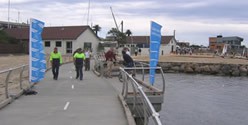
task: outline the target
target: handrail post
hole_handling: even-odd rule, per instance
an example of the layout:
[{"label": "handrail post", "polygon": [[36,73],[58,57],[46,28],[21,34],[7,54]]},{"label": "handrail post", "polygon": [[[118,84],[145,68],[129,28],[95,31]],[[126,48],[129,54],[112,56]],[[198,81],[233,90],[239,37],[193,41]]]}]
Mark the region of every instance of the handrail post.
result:
[{"label": "handrail post", "polygon": [[147,114],[145,103],[143,103],[143,107],[144,113],[143,112],[144,116],[144,125],[148,125],[148,114],[147,116],[148,112]]},{"label": "handrail post", "polygon": [[20,73],[20,82],[19,80],[20,85],[20,89],[23,90],[22,82],[22,78],[24,70],[26,66],[23,65],[23,66]]},{"label": "handrail post", "polygon": [[8,73],[5,80],[5,96],[7,100],[9,98],[8,89],[9,78],[12,71],[12,70],[11,68],[8,72]]},{"label": "handrail post", "polygon": [[162,77],[163,83],[163,89],[162,93],[164,94],[165,90],[165,80],[163,70],[161,66],[160,68]]},{"label": "handrail post", "polygon": [[101,74],[101,78],[103,78],[104,74],[104,69],[103,62],[99,61],[100,69]]},{"label": "handrail post", "polygon": [[143,63],[141,63],[142,69],[142,80],[144,83],[144,76],[145,72],[144,71],[144,67]]},{"label": "handrail post", "polygon": [[125,91],[126,89],[125,94],[125,100],[127,98],[128,94],[128,79],[126,78],[128,78],[126,74],[125,75],[124,79],[125,77]]}]

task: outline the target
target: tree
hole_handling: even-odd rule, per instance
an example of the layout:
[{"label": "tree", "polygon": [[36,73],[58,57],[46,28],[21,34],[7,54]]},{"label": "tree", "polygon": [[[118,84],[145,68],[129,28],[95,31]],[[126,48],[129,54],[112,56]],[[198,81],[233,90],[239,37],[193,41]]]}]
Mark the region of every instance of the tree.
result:
[{"label": "tree", "polygon": [[0,43],[4,43],[17,44],[18,42],[18,40],[12,37],[8,36],[8,34],[2,30],[0,30]]},{"label": "tree", "polygon": [[133,33],[129,30],[130,29],[126,30],[125,34],[128,36],[129,36]]},{"label": "tree", "polygon": [[108,34],[112,36],[114,39],[115,40],[118,42],[118,46],[120,44],[122,44],[126,43],[126,37],[125,33],[120,32],[120,31],[115,28],[112,28],[109,32],[108,30]]},{"label": "tree", "polygon": [[95,25],[94,27],[93,25],[93,30],[96,34],[97,36],[98,34],[98,32],[101,31],[101,27],[99,25]]}]

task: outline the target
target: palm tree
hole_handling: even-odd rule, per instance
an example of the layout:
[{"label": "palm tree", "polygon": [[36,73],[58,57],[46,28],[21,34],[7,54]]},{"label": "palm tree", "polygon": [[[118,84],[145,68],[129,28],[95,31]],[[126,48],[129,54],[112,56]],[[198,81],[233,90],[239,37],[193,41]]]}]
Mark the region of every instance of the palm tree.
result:
[{"label": "palm tree", "polygon": [[93,32],[94,30],[97,36],[98,32],[99,31],[101,30],[101,27],[98,25],[94,25],[96,26],[93,26]]},{"label": "palm tree", "polygon": [[125,34],[128,36],[129,36],[133,33],[129,30],[130,29],[126,30]]},{"label": "palm tree", "polygon": [[112,28],[109,32],[108,30],[108,34],[112,36],[118,43],[118,44],[122,44],[126,42],[126,35],[115,28]]}]

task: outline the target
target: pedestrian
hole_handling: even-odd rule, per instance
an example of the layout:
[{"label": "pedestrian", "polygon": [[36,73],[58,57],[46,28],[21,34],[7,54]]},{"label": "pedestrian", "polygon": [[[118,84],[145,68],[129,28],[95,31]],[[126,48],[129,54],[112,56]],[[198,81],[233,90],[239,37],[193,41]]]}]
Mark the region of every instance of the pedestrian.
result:
[{"label": "pedestrian", "polygon": [[142,51],[140,47],[139,49],[139,55],[141,55],[141,51]]},{"label": "pedestrian", "polygon": [[126,50],[126,55],[127,53],[130,57],[131,55],[131,54],[129,50],[129,48],[124,49]]},{"label": "pedestrian", "polygon": [[74,59],[74,61],[76,68],[76,79],[80,78],[78,79],[83,80],[83,63],[85,59],[85,56],[81,48],[77,51],[79,52],[76,52],[73,59]]},{"label": "pedestrian", "polygon": [[53,79],[56,80],[58,79],[59,72],[59,68],[62,63],[62,57],[60,52],[57,51],[59,50],[55,47],[53,52],[51,52],[50,56],[50,60],[52,67]]},{"label": "pedestrian", "polygon": [[132,57],[125,53],[127,52],[123,50],[122,52],[123,62],[124,60],[123,65],[126,67],[133,67],[134,66],[134,62],[132,58]]},{"label": "pedestrian", "polygon": [[136,57],[138,53],[138,49],[136,47],[135,51],[135,55]]},{"label": "pedestrian", "polygon": [[[74,55],[78,52],[80,52],[78,51],[82,49],[80,48],[79,48],[74,51],[72,56],[73,56],[74,59]],[[74,61],[74,66],[76,71],[76,65]]]},{"label": "pedestrian", "polygon": [[[122,53],[123,61],[123,65],[126,67],[130,67],[128,68],[134,67],[134,62],[132,58],[132,57],[125,53],[127,52],[123,50]],[[133,78],[135,76],[135,72],[131,69],[129,70],[125,70],[130,74],[132,74]]]},{"label": "pedestrian", "polygon": [[85,55],[85,59],[86,57],[85,62],[85,71],[89,71],[90,69],[90,62],[91,52],[87,49],[86,48]]},{"label": "pedestrian", "polygon": [[106,54],[105,52],[105,56],[107,64],[107,72],[106,73],[107,77],[112,78],[111,73],[112,73],[112,69],[114,64],[114,61],[116,61],[115,53],[113,51],[115,50],[111,47],[107,52]]}]

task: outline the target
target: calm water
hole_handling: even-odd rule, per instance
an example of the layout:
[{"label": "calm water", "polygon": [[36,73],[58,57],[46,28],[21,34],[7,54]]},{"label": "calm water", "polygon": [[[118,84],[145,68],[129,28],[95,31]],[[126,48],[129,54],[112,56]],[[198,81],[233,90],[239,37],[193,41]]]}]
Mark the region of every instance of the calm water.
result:
[{"label": "calm water", "polygon": [[224,77],[220,76],[198,75],[176,74],[165,74],[166,80],[166,91],[162,108],[162,111],[159,112],[161,116],[162,123],[168,125],[248,125],[248,77]]}]

